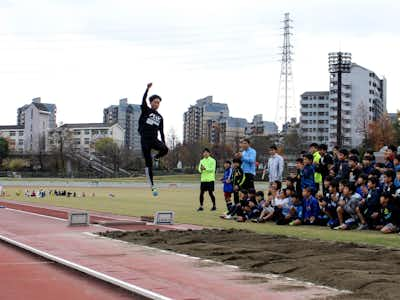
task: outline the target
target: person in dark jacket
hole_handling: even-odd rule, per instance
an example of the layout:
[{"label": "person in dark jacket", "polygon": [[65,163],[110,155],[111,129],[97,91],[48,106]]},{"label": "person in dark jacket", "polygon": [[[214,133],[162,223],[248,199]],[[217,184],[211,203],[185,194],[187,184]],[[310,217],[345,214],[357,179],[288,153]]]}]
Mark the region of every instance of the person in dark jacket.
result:
[{"label": "person in dark jacket", "polygon": [[[157,161],[168,153],[168,149],[166,145],[163,124],[163,118],[157,111],[160,105],[161,97],[157,95],[154,95],[149,98],[150,108],[147,104],[147,95],[149,90],[152,86],[152,83],[149,83],[142,100],[141,109],[141,113],[138,126],[138,131],[141,137],[141,143],[142,151],[145,161],[145,173],[151,188],[154,196],[158,195],[157,189],[154,185],[153,176],[153,159]],[[159,152],[152,158],[151,151],[154,150]],[[158,138],[158,133],[160,133],[161,141]]]}]

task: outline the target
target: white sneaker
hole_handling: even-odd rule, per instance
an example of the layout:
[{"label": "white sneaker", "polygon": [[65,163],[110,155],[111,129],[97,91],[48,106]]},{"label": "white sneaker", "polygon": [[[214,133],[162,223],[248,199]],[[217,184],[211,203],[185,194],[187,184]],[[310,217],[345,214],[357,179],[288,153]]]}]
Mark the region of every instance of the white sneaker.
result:
[{"label": "white sneaker", "polygon": [[361,230],[359,231],[363,230],[367,230],[368,229],[368,225],[366,224],[360,224],[357,229],[357,230]]},{"label": "white sneaker", "polygon": [[334,230],[342,230],[347,229],[347,226],[345,224],[341,224],[343,225],[340,225],[336,227],[334,227]]}]

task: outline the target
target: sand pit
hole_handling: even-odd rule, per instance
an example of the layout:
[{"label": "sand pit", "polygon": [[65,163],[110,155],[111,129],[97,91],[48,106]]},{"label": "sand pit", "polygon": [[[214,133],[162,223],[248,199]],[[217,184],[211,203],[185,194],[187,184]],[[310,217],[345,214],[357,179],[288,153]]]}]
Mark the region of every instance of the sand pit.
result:
[{"label": "sand pit", "polygon": [[186,254],[238,266],[246,271],[277,274],[353,292],[351,295],[341,295],[339,299],[400,299],[400,249],[392,249],[359,245],[350,243],[339,243],[311,240],[303,240],[273,235],[263,235],[242,230],[207,230],[197,231],[165,231],[107,232],[102,235],[135,243]]}]

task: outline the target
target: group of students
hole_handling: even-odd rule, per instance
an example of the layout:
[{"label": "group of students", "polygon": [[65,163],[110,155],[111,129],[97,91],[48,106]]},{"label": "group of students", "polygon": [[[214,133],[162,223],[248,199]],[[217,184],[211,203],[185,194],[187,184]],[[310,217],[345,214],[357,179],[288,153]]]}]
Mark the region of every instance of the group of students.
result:
[{"label": "group of students", "polygon": [[335,230],[364,229],[379,230],[384,233],[397,233],[400,229],[400,157],[395,146],[389,144],[384,152],[384,162],[377,162],[373,151],[367,151],[361,156],[357,150],[338,149],[336,146],[331,153],[325,144],[319,145],[314,143],[309,146],[309,152],[302,152],[300,157],[296,160],[296,172],[286,178],[285,182],[277,181],[271,182],[266,195],[261,191],[253,189],[246,189],[242,188],[243,174],[238,160],[224,162],[225,170],[223,180],[227,212],[220,217],[226,219],[234,219],[240,222],[250,221],[258,223],[272,221],[279,225],[311,225],[328,226]]},{"label": "group of students", "polygon": [[[30,197],[45,198],[47,194],[49,196],[64,197],[84,198],[87,196],[85,192],[80,193],[67,191],[65,190],[49,190],[39,189],[38,191],[32,190],[33,191],[25,190],[24,195],[26,198]],[[16,192],[16,196],[20,196],[21,192]],[[96,193],[92,193],[91,196],[94,197]]]}]

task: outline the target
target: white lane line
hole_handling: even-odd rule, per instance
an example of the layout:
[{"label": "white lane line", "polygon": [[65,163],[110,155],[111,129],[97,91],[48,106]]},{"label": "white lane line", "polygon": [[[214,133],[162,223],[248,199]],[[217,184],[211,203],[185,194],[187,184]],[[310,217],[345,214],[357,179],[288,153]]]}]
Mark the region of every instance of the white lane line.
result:
[{"label": "white lane line", "polygon": [[10,210],[15,212],[27,214],[37,216],[43,217],[55,220],[64,221],[62,222],[67,222],[68,220],[61,218],[50,216],[42,214],[35,213],[22,210],[15,209],[6,207],[6,210]]},{"label": "white lane line", "polygon": [[[7,208],[4,209],[19,213],[37,216],[55,220],[66,222],[68,222],[68,220],[66,219],[50,216],[44,214],[40,214],[17,209],[9,208],[5,207]],[[116,228],[105,226],[98,224],[91,224],[88,226],[92,226],[105,228],[109,230],[119,231],[123,231],[123,230]],[[35,208],[37,207],[31,206]],[[88,214],[91,216],[93,216],[89,214],[91,213]]]},{"label": "white lane line", "polygon": [[0,240],[40,256],[49,260],[60,264],[101,280],[120,287],[124,289],[153,300],[172,300],[172,299],[162,295],[140,287],[123,281],[113,277],[105,274],[83,266],[61,258],[19,242],[4,236],[0,235]]}]

